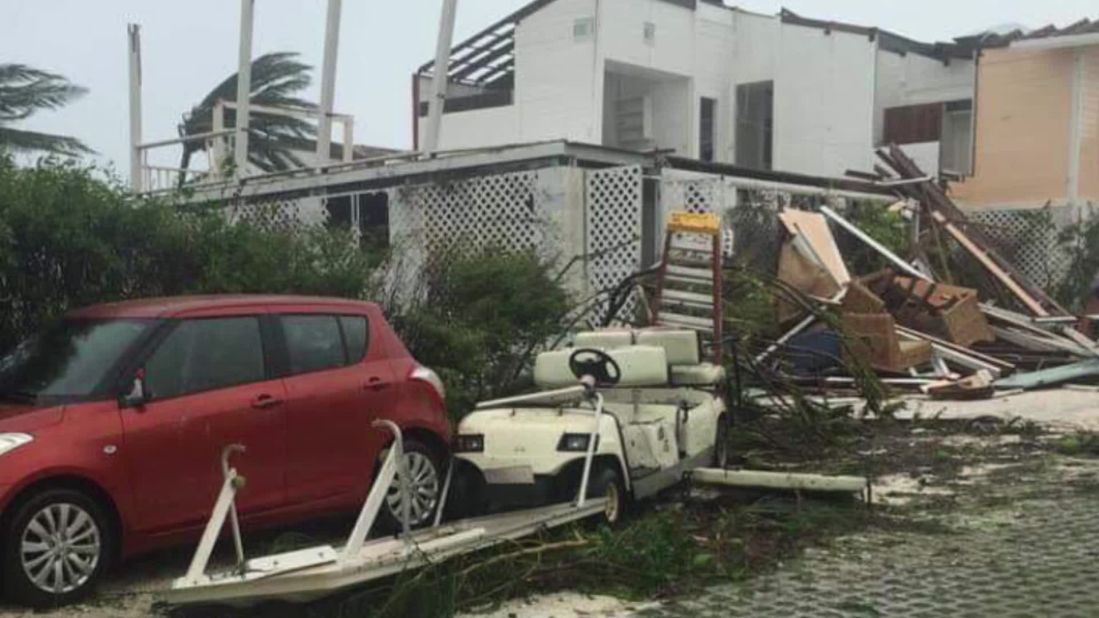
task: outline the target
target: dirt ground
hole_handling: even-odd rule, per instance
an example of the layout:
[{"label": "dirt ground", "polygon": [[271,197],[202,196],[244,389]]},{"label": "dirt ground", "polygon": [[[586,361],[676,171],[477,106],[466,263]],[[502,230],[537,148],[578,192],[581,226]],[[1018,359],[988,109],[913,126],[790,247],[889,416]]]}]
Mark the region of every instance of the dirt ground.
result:
[{"label": "dirt ground", "polygon": [[[1099,440],[1092,441],[1088,432],[1099,430],[1099,393],[1058,390],[966,403],[911,401],[896,416],[901,419],[859,442],[847,457],[816,463],[833,471],[872,470],[874,478],[869,526],[805,551],[797,558],[743,580],[715,586],[688,599],[666,599],[661,602],[636,602],[566,592],[514,600],[477,615],[490,618],[610,616],[915,616],[966,615],[1005,618],[1043,614],[1093,616],[1099,595],[1093,584],[1099,574],[1099,510],[1094,509],[1099,492]],[[0,616],[70,618],[79,616],[136,617],[162,613],[155,596],[187,567],[188,549],[148,556],[117,571],[91,603],[42,614],[0,605]],[[335,541],[345,532],[346,522],[313,525],[306,532],[311,538]],[[251,553],[263,553],[275,539],[272,534],[250,541]],[[706,490],[693,492],[705,500]]]}]

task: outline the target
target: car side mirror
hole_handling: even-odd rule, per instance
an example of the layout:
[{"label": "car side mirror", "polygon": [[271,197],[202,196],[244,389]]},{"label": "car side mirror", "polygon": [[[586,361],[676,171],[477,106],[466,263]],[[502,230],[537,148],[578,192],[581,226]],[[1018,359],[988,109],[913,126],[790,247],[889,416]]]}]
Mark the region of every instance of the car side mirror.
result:
[{"label": "car side mirror", "polygon": [[139,372],[134,378],[129,392],[124,394],[120,395],[119,400],[121,406],[126,408],[143,406],[149,399],[146,388],[143,372]]}]

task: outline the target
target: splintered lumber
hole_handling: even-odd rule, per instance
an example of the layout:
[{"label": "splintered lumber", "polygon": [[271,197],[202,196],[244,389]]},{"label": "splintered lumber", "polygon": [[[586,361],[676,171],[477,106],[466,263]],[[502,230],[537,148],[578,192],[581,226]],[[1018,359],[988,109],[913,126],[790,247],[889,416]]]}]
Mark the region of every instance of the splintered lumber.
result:
[{"label": "splintered lumber", "polygon": [[933,220],[937,223],[972,256],[980,262],[985,269],[996,278],[1016,296],[1031,312],[1040,317],[1046,317],[1050,315],[1043,305],[1032,297],[1029,292],[1016,282],[1014,278],[1004,270],[993,260],[988,251],[980,247],[975,243],[960,229],[952,223],[940,212],[934,211],[931,213]]},{"label": "splintered lumber", "polygon": [[[904,185],[893,188],[901,195],[920,201],[930,213],[939,215],[967,240],[970,245],[965,248],[987,268],[989,264],[994,264],[996,269],[987,269],[1015,295],[1020,288],[1026,293],[1018,298],[1032,311],[1036,311],[1031,303],[1038,303],[1042,313],[1035,312],[1040,318],[1053,314],[1066,315],[1070,313],[1041,289],[1026,278],[1007,260],[993,250],[991,242],[979,228],[971,228],[968,224],[968,217],[953,202],[939,185],[931,180],[915,185]],[[902,149],[892,144],[888,150],[879,149],[876,154],[902,178],[920,178],[926,175]],[[976,248],[978,253],[973,253],[972,248]],[[937,217],[936,223],[942,225]]]},{"label": "splintered lumber", "polygon": [[811,474],[741,470],[729,470],[709,468],[700,468],[691,472],[692,481],[711,484],[739,487],[826,492],[857,493],[867,489],[869,483],[866,478],[853,476],[830,476]]},{"label": "splintered lumber", "polygon": [[1012,364],[1001,360],[915,330],[898,325],[897,332],[906,337],[928,341],[932,344],[933,351],[944,359],[964,367],[975,370],[987,370],[995,377],[1013,372],[1016,367]]},{"label": "splintered lumber", "polygon": [[1099,378],[1099,359],[1090,359],[1077,363],[1033,372],[1021,373],[1005,378],[996,381],[995,386],[999,389],[1009,389],[1018,388],[1029,390],[1069,383],[1077,380],[1091,378]]},{"label": "splintered lumber", "polygon": [[841,286],[846,285],[851,279],[849,272],[825,218],[821,214],[791,209],[785,209],[777,215],[791,236],[803,238],[820,264],[831,276],[835,282]]}]

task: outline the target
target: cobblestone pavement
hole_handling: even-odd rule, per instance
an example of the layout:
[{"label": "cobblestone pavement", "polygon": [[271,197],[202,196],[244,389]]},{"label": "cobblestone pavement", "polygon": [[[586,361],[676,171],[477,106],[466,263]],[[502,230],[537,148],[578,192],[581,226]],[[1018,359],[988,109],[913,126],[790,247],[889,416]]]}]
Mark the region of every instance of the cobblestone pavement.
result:
[{"label": "cobblestone pavement", "polygon": [[1085,480],[1064,478],[1065,468],[1052,465],[1053,470],[1034,476],[1013,478],[1010,471],[997,482],[1014,488],[991,501],[988,492],[974,491],[984,502],[960,507],[945,518],[946,530],[926,533],[874,531],[836,540],[830,546],[811,550],[772,573],[739,584],[715,588],[700,597],[640,612],[639,616],[656,618],[675,616],[861,618],[877,616],[1026,618],[1040,616],[1093,618],[1099,615],[1099,495],[1090,471]]}]

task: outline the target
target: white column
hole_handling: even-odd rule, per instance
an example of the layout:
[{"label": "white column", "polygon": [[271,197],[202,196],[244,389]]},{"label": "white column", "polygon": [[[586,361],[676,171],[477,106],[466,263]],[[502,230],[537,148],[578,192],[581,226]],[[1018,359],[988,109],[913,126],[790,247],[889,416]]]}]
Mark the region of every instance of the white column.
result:
[{"label": "white column", "polygon": [[1083,131],[1082,120],[1084,104],[1084,59],[1083,48],[1078,47],[1073,50],[1073,71],[1071,91],[1071,103],[1069,125],[1069,153],[1066,183],[1066,200],[1074,206],[1079,201],[1081,153],[1083,145]]},{"label": "white column", "polygon": [[442,116],[447,94],[449,59],[452,43],[457,4],[457,0],[443,0],[443,5],[438,36],[431,97],[429,101],[429,120],[423,148],[425,153],[432,154],[437,151],[440,137]]},{"label": "white column", "polygon": [[[331,160],[331,142],[332,120],[331,115],[333,111],[336,70],[338,54],[341,0],[328,0],[326,28],[322,75],[321,91],[316,158],[318,167],[324,165]],[[351,149],[353,145],[345,142],[345,153]]]},{"label": "white column", "polygon": [[250,101],[254,0],[241,0],[241,18],[240,29],[239,58],[236,119],[235,174],[239,179],[247,170],[248,155],[248,130],[250,123]]},{"label": "white column", "polygon": [[143,139],[142,134],[141,66],[140,28],[139,24],[129,24],[127,28],[128,36],[129,82],[130,150],[130,182],[132,191],[139,192],[144,191],[141,143]]}]

